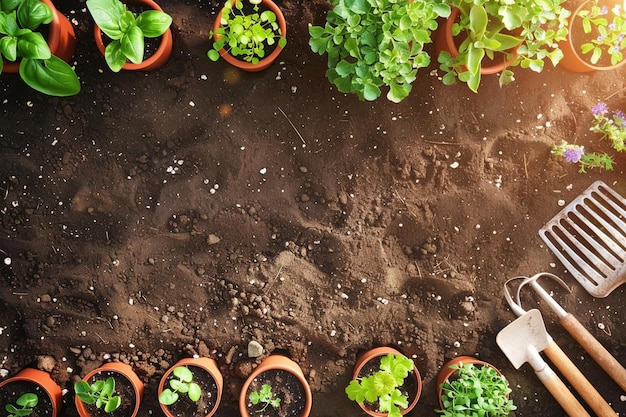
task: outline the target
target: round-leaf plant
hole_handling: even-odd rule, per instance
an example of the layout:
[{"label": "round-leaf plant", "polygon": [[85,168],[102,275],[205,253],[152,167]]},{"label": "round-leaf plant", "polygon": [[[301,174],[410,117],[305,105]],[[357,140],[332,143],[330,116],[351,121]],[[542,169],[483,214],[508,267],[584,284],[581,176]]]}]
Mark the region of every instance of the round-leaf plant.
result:
[{"label": "round-leaf plant", "polygon": [[172,23],[172,18],[167,14],[158,10],[146,10],[137,16],[127,9],[126,5],[118,0],[87,0],[86,5],[95,22],[105,35],[113,40],[105,47],[105,60],[112,71],[119,72],[127,61],[137,64],[143,62],[145,47],[145,38],[156,38],[164,34]]},{"label": "round-leaf plant", "polygon": [[409,404],[407,396],[401,392],[399,388],[403,385],[405,380],[414,367],[414,362],[410,359],[402,355],[389,354],[380,358],[380,369],[371,375],[352,380],[345,390],[349,399],[361,404],[366,401],[372,403],[378,402],[378,411],[388,413],[388,417],[401,417],[401,410],[407,408]]},{"label": "round-leaf plant", "polygon": [[279,397],[274,397],[271,385],[267,384],[263,384],[260,390],[249,393],[249,398],[250,402],[254,405],[261,404],[265,404],[260,410],[256,411],[260,413],[267,409],[267,407],[271,405],[273,408],[277,408],[280,406],[281,400]]},{"label": "round-leaf plant", "polygon": [[192,402],[197,402],[200,398],[202,393],[201,388],[197,383],[193,381],[193,375],[190,369],[185,366],[177,366],[172,372],[177,379],[171,379],[169,383],[170,387],[163,390],[159,396],[159,402],[167,406],[174,404],[179,398],[179,393],[186,393]]},{"label": "round-leaf plant", "polygon": [[95,405],[98,409],[103,408],[105,412],[110,413],[120,407],[122,397],[115,395],[115,381],[113,377],[110,377],[105,380],[97,380],[91,385],[82,380],[75,383],[74,388],[76,394],[81,401],[86,404]]},{"label": "round-leaf plant", "polygon": [[[23,393],[16,401],[16,406],[9,404],[5,405],[5,410],[9,413],[8,417],[22,417],[27,416],[31,414],[38,403],[39,400],[37,395],[33,393]],[[21,408],[17,408],[18,405]]]},{"label": "round-leaf plant", "polygon": [[398,103],[407,97],[416,78],[417,70],[430,65],[430,56],[424,49],[424,45],[431,42],[431,32],[438,28],[437,18],[450,15],[450,6],[439,0],[329,0],[334,7],[328,12],[325,26],[309,26],[310,37],[309,44],[313,52],[328,55],[328,68],[326,75],[330,82],[334,84],[340,92],[356,94],[361,100],[375,101],[382,93],[381,88],[386,85],[389,89],[387,97],[390,101]]},{"label": "round-leaf plant", "polygon": [[0,73],[3,68],[3,59],[12,62],[20,59],[19,72],[20,76],[27,85],[38,91],[51,96],[69,96],[77,94],[80,90],[80,82],[72,67],[66,62],[52,54],[48,45],[41,32],[37,31],[41,25],[50,24],[53,20],[53,13],[50,7],[40,0],[2,0],[0,4]]},{"label": "round-leaf plant", "polygon": [[437,409],[436,412],[446,417],[486,416],[495,417],[507,417],[509,413],[517,408],[509,397],[511,390],[505,377],[499,374],[493,367],[486,365],[475,366],[473,363],[457,364],[449,367],[457,371],[447,380],[441,384],[442,394],[441,401],[444,409]]}]

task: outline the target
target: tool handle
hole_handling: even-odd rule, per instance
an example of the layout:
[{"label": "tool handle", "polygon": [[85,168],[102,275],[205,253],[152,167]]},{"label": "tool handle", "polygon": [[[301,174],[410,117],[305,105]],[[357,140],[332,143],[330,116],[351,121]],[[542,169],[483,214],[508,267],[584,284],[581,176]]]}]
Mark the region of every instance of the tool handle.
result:
[{"label": "tool handle", "polygon": [[589,354],[608,375],[620,386],[622,390],[626,391],[626,370],[600,343],[572,314],[568,313],[560,319],[560,323],[572,336]]},{"label": "tool handle", "polygon": [[535,372],[543,384],[570,417],[591,417],[580,403],[564,384],[558,376],[547,365],[541,370]]},{"label": "tool handle", "polygon": [[599,417],[617,417],[617,414],[569,358],[553,340],[543,351],[560,372],[569,382],[595,413]]}]

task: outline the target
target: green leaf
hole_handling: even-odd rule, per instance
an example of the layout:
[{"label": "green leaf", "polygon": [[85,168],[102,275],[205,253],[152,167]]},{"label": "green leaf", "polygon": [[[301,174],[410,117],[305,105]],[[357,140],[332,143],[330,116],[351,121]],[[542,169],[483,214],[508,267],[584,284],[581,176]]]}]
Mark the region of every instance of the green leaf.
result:
[{"label": "green leaf", "polygon": [[29,32],[17,38],[17,55],[20,57],[32,59],[47,59],[51,57],[49,46],[41,33],[37,32]]},{"label": "green leaf", "polygon": [[189,390],[188,395],[191,400],[195,402],[197,402],[200,398],[202,394],[201,387],[196,383],[192,382],[189,386]]},{"label": "green leaf", "polygon": [[161,11],[153,10],[148,10],[140,14],[136,21],[136,25],[140,28],[144,36],[150,38],[155,38],[164,34],[170,26],[172,22],[172,18],[167,14]]},{"label": "green leaf", "polygon": [[365,0],[345,0],[345,6],[350,10],[355,13],[360,14],[366,13],[370,8],[369,3]]},{"label": "green leaf", "polygon": [[380,90],[376,85],[370,83],[366,83],[364,87],[363,92],[363,96],[365,100],[371,101],[375,100],[381,95],[381,91]]},{"label": "green leaf", "polygon": [[127,61],[126,55],[122,51],[121,40],[115,40],[108,44],[105,49],[105,59],[110,69],[114,72],[119,72]]},{"label": "green leaf", "polygon": [[119,22],[126,10],[126,6],[118,0],[87,0],[86,3],[87,7],[95,22],[106,35],[112,39],[120,39],[123,34],[120,27]]},{"label": "green leaf", "polygon": [[483,37],[486,31],[488,22],[488,16],[486,11],[483,6],[475,5],[470,9],[469,18],[469,27],[471,34],[471,38],[475,40],[480,39]]},{"label": "green leaf", "polygon": [[19,405],[25,408],[34,408],[38,403],[38,397],[36,394],[32,393],[25,393],[19,397],[16,401],[17,405]]},{"label": "green leaf", "polygon": [[32,88],[40,92],[53,96],[69,96],[77,94],[80,90],[80,83],[73,69],[66,62],[55,56],[51,56],[49,59],[45,60],[22,59],[19,69],[19,73],[23,80]]},{"label": "green leaf", "polygon": [[121,46],[123,54],[134,64],[138,64],[142,62],[144,57],[144,50],[145,46],[144,42],[144,38],[140,28],[136,26],[132,26],[121,39]]},{"label": "green leaf", "polygon": [[173,404],[178,400],[179,396],[176,392],[174,392],[168,388],[162,391],[158,398],[160,403],[161,403],[168,406]]},{"label": "green leaf", "polygon": [[110,398],[107,402],[104,408],[104,412],[110,413],[120,407],[121,403],[121,398],[118,396]]},{"label": "green leaf", "polygon": [[53,14],[51,8],[40,0],[23,0],[17,10],[17,18],[23,28],[27,28],[33,30],[40,26],[42,24],[49,24],[53,19]]},{"label": "green leaf", "polygon": [[[17,38],[10,36],[6,36],[1,38],[0,39],[0,53],[3,57],[9,61],[15,61],[17,58]],[[0,58],[0,62],[2,61]]]},{"label": "green leaf", "polygon": [[173,374],[181,380],[181,381],[186,382],[192,382],[193,378],[193,375],[191,371],[188,367],[184,366],[178,366],[173,370]]}]

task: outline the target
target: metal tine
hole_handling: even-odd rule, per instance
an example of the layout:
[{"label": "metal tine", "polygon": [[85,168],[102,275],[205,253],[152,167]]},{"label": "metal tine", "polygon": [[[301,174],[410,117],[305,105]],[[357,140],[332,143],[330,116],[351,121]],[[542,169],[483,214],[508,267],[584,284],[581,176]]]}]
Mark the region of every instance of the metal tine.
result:
[{"label": "metal tine", "polygon": [[[599,216],[597,212],[586,207],[583,207],[593,218],[605,228],[608,233],[603,232],[591,223],[586,223],[602,240],[605,243],[616,253],[619,253],[623,249],[615,243],[616,237],[622,234],[622,232],[615,229],[615,227],[600,216]],[[619,226],[622,221],[607,210],[605,210],[605,215],[610,218],[613,222]],[[594,203],[600,210],[602,206],[598,202],[594,201]]]},{"label": "metal tine", "polygon": [[[576,217],[594,232],[595,237],[589,234],[577,224],[569,217],[562,219],[565,221],[581,235],[587,242],[590,246],[582,245],[577,245],[577,248],[582,252],[597,266],[603,265],[607,263],[612,266],[617,265],[622,262],[622,261],[604,247],[596,244],[597,242],[596,237],[600,238],[614,253],[618,253],[622,249],[615,244],[613,239],[609,237],[602,231],[582,216],[577,215]],[[594,252],[590,251],[588,247],[593,247],[604,259],[597,257]],[[567,230],[563,229],[562,231],[575,241],[575,239]],[[594,212],[589,212],[600,221],[601,221]],[[606,227],[611,227],[607,223]],[[602,271],[608,273],[609,271]]]},{"label": "metal tine", "polygon": [[[596,192],[600,195],[602,195],[608,204],[619,214],[624,218],[626,218],[626,208],[621,207],[615,203],[615,200],[621,202],[626,206],[626,201],[618,194],[613,189],[606,187],[601,187],[602,184],[599,184],[596,188]],[[623,227],[622,230],[626,231],[626,220],[620,219],[615,221],[617,222],[615,223],[624,225],[624,229]],[[614,199],[611,199],[606,196],[607,193],[611,195]]]},{"label": "metal tine", "polygon": [[[575,237],[564,228],[560,230],[566,235],[570,242],[566,243],[559,235],[553,233],[552,236],[561,246],[561,250],[567,253],[577,264],[573,264],[558,250],[553,249],[553,251],[559,259],[570,271],[575,270],[583,272],[596,282],[598,282],[606,278],[606,275],[599,274],[596,269],[597,266],[604,265],[604,262],[584,246],[579,246]],[[579,256],[572,248],[572,244],[585,254],[592,263],[590,263]],[[603,273],[607,273],[603,267]]]}]

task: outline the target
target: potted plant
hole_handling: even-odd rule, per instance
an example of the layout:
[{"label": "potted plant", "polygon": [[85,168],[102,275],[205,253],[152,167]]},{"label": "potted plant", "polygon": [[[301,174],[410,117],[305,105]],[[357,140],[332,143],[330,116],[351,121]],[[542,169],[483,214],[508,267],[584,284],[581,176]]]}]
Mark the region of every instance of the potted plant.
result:
[{"label": "potted plant", "polygon": [[[569,11],[561,6],[562,0],[521,0],[513,2],[503,2],[496,0],[450,0],[454,8],[446,24],[438,34],[437,47],[439,51],[438,60],[441,69],[444,73],[443,80],[444,84],[451,85],[458,79],[466,83],[472,91],[477,92],[483,74],[493,74],[500,72],[499,82],[502,87],[515,79],[510,67],[518,66],[540,72],[544,69],[544,60],[548,59],[556,66],[564,55],[558,47],[558,42],[566,39]],[[486,69],[491,64],[494,68]]]},{"label": "potted plant", "polygon": [[446,417],[453,417],[469,415],[481,415],[493,417],[507,417],[509,413],[517,408],[509,397],[511,390],[506,379],[493,365],[469,356],[460,356],[447,363],[440,372],[437,379],[437,390],[440,408],[434,411]]},{"label": "potted plant", "polygon": [[119,408],[124,409],[129,416],[133,417],[137,414],[143,394],[144,385],[129,365],[118,362],[109,362],[88,373],[81,381],[77,381],[74,385],[75,395],[75,404],[80,417],[91,417],[99,414],[101,410],[108,414]]},{"label": "potted plant", "polygon": [[[80,90],[80,82],[72,67],[66,61],[70,60],[75,50],[75,35],[71,24],[68,19],[56,10],[50,0],[17,0],[0,2],[0,72],[11,73],[17,73],[28,86],[40,92],[53,96],[69,96],[77,94]],[[47,41],[43,36],[42,31],[47,34]]]},{"label": "potted plant", "polygon": [[266,416],[270,417],[287,415],[291,416],[308,417],[312,406],[312,396],[310,387],[300,367],[295,362],[283,355],[275,354],[267,357],[254,370],[244,383],[239,396],[239,410],[242,417],[258,416]]},{"label": "potted plant", "polygon": [[380,416],[399,417],[411,411],[417,403],[421,394],[422,385],[419,373],[413,361],[397,350],[390,347],[379,347],[368,351],[359,358],[354,369],[353,378],[345,390],[346,394],[350,400],[357,402],[363,411],[372,416]]},{"label": "potted plant", "polygon": [[[173,19],[167,14],[152,0],[128,0],[128,3],[135,4],[148,9],[137,15],[129,10],[126,4],[119,0],[87,0],[86,5],[96,24],[94,28],[94,34],[98,48],[104,56],[108,66],[113,72],[118,72],[122,69],[148,71],[161,67],[169,58],[172,48],[172,36],[170,26]],[[157,38],[161,37],[160,43],[154,54],[144,60],[145,49],[145,38]],[[102,32],[111,40],[105,47],[102,37]]]},{"label": "potted plant", "polygon": [[13,416],[18,417],[29,415],[48,415],[53,417],[57,417],[60,413],[62,402],[62,392],[60,386],[53,381],[48,373],[37,369],[27,368],[19,372],[14,376],[5,380],[0,383],[0,403],[2,406],[2,410],[7,412],[9,417]]},{"label": "potted plant", "polygon": [[560,65],[569,70],[575,72],[586,72],[602,70],[612,70],[624,64],[624,51],[626,47],[626,5],[616,3],[605,0],[589,0],[584,2],[571,14],[569,24],[570,29],[566,40],[560,43],[560,47],[565,55]]},{"label": "potted plant", "polygon": [[227,0],[224,6],[217,15],[213,28],[208,35],[213,38],[213,46],[206,54],[212,61],[216,61],[221,57],[231,64],[243,70],[254,72],[268,68],[275,60],[287,43],[286,36],[286,21],[280,9],[270,0],[236,0]]},{"label": "potted plant", "polygon": [[161,379],[158,389],[158,397],[161,409],[167,417],[172,417],[182,415],[211,416],[217,411],[223,390],[223,379],[215,361],[209,358],[185,358],[180,360],[165,373]]},{"label": "potted plant", "polygon": [[381,87],[388,87],[387,100],[397,103],[407,97],[411,90],[419,68],[427,67],[430,63],[430,55],[424,49],[424,45],[431,42],[431,32],[438,28],[437,18],[449,16],[450,8],[440,0],[413,1],[409,0],[382,0],[374,2],[366,1],[332,0],[333,9],[328,11],[325,26],[309,26],[310,37],[309,44],[313,52],[328,55],[328,68],[326,75],[330,82],[335,85],[340,92],[356,94],[361,100],[375,100],[382,94]]}]

